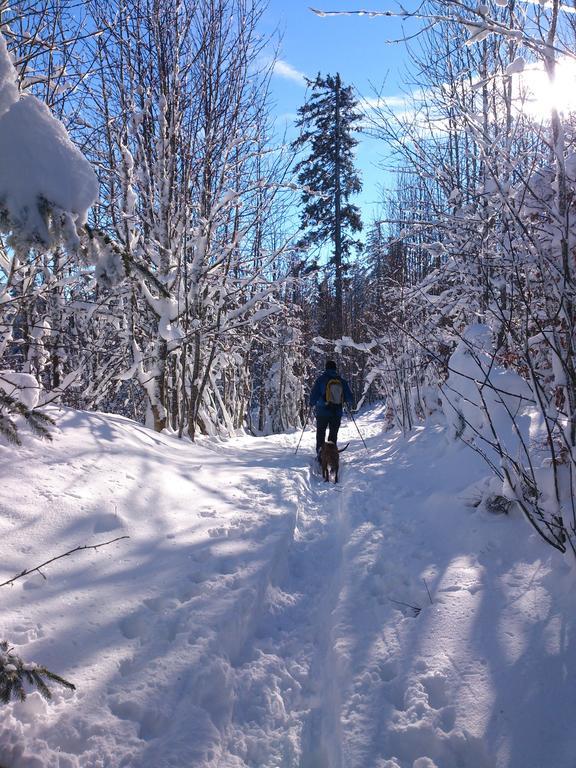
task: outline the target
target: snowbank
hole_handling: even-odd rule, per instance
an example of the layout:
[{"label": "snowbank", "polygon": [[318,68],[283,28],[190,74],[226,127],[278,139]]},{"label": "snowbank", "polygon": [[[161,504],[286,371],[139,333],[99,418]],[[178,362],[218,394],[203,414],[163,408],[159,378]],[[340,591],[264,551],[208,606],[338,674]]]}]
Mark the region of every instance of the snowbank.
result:
[{"label": "snowbank", "polygon": [[293,456],[298,434],[187,444],[114,415],[61,411],[53,444],[27,436],[21,448],[0,447],[0,471],[4,469],[0,534],[3,542],[0,581],[79,544],[104,542],[126,534],[131,538],[63,559],[1,591],[3,633],[23,659],[40,663],[77,684],[77,692],[55,689],[51,704],[36,694],[5,707],[0,728],[0,764],[12,768],[401,768],[573,768],[576,743],[573,722],[576,709],[576,596],[573,570],[535,536],[520,515],[493,516],[470,504],[486,469],[479,456],[447,439],[443,426],[430,424],[407,437],[382,431],[383,413],[377,408],[357,417],[370,452],[364,450],[351,423],[342,424],[341,439],[352,444],[342,458],[342,484],[328,486],[310,471],[315,432],[306,431],[299,455]]},{"label": "snowbank", "polygon": [[50,243],[51,239],[46,223],[45,206],[72,214],[77,224],[84,224],[88,210],[98,197],[98,181],[90,164],[72,143],[62,123],[53,116],[47,106],[33,96],[18,94],[14,69],[4,39],[0,33],[0,206],[9,214],[8,229],[17,229],[20,234],[32,239],[37,238],[45,244]]}]

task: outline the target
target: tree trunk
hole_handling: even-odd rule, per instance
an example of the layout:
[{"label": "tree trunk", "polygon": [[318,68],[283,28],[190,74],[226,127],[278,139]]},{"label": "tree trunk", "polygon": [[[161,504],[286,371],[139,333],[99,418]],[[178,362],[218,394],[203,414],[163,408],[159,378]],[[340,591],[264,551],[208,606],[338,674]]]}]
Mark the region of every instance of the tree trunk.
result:
[{"label": "tree trunk", "polygon": [[341,132],[340,109],[340,89],[341,83],[339,73],[336,77],[335,104],[335,145],[334,212],[335,219],[334,244],[335,288],[335,310],[334,333],[335,338],[341,338],[343,331],[343,292],[342,245],[341,220],[341,151],[340,144]]}]

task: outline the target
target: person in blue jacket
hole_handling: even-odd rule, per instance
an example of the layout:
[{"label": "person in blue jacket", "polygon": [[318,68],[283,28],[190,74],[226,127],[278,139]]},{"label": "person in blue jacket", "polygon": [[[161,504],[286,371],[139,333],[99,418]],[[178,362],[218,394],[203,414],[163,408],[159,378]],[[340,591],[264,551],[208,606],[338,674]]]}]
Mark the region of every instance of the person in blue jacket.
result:
[{"label": "person in blue jacket", "polygon": [[316,423],[316,451],[318,459],[320,450],[326,439],[326,430],[329,429],[328,440],[336,445],[338,432],[341,421],[344,402],[351,407],[353,402],[353,394],[346,380],[338,374],[336,363],[332,360],[327,360],[324,372],[317,377],[310,394],[310,407],[315,407]]}]

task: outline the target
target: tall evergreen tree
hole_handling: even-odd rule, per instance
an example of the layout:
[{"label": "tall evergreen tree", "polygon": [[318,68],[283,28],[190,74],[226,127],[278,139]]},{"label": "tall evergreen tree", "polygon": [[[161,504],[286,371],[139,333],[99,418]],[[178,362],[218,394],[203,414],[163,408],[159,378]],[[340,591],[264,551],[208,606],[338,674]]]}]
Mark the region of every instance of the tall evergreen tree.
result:
[{"label": "tall evergreen tree", "polygon": [[334,317],[333,332],[335,337],[341,336],[344,329],[343,306],[343,286],[347,259],[353,246],[360,244],[352,238],[352,234],[362,229],[359,208],[349,202],[350,196],[361,191],[361,180],[355,168],[353,151],[358,142],[352,135],[362,114],[356,110],[357,104],[350,86],[343,87],[340,75],[322,77],[319,73],[315,81],[308,81],[312,88],[309,100],[298,110],[299,118],[296,124],[300,129],[300,137],[292,143],[295,151],[309,147],[309,154],[297,164],[298,181],[303,186],[302,197],[303,206],[302,221],[305,232],[301,242],[303,246],[320,245],[332,241],[333,253],[330,263],[334,266]]}]

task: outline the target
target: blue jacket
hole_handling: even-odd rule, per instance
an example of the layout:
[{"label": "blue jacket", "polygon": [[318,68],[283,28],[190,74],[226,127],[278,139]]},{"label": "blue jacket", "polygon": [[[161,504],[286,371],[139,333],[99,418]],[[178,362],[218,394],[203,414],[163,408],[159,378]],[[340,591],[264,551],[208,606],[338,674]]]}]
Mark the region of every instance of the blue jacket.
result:
[{"label": "blue jacket", "polygon": [[353,394],[346,380],[341,377],[335,369],[328,369],[318,376],[311,391],[309,401],[310,406],[314,406],[317,415],[321,414],[342,413],[342,406],[331,405],[327,405],[325,401],[326,386],[329,380],[333,378],[338,378],[342,383],[345,402],[351,407],[353,403]]}]

